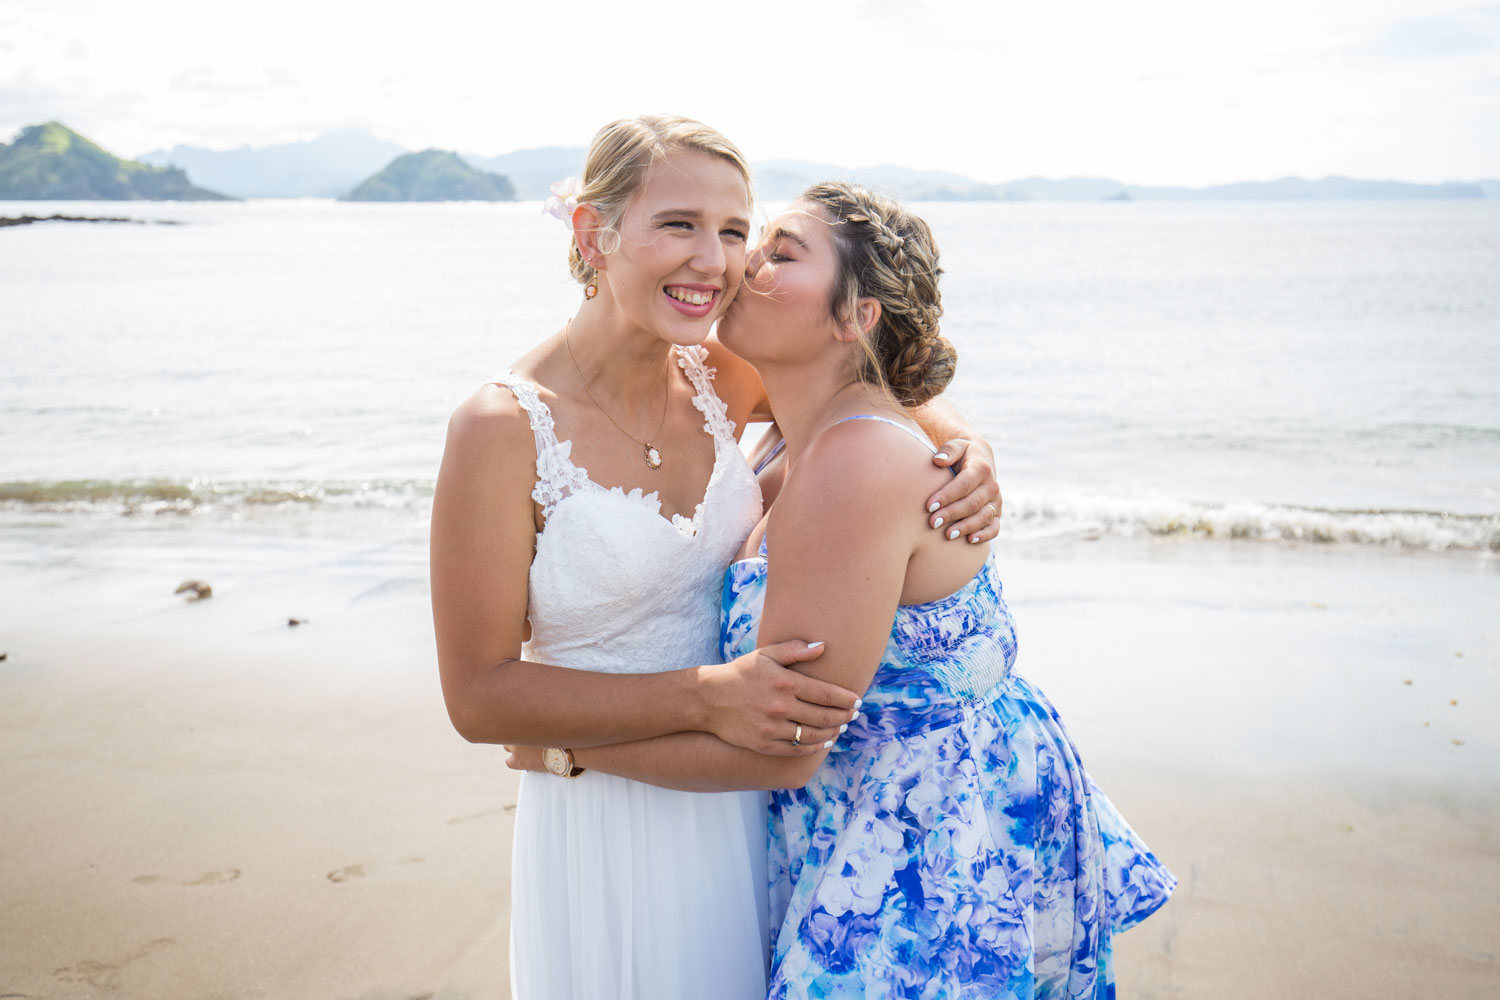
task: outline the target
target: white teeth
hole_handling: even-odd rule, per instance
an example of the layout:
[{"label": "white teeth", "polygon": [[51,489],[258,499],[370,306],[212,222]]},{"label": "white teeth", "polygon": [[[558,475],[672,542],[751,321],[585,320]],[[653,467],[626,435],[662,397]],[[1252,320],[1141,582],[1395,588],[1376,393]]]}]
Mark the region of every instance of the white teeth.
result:
[{"label": "white teeth", "polygon": [[699,305],[707,304],[713,300],[713,293],[689,291],[685,289],[667,288],[666,292],[670,296],[688,304]]}]

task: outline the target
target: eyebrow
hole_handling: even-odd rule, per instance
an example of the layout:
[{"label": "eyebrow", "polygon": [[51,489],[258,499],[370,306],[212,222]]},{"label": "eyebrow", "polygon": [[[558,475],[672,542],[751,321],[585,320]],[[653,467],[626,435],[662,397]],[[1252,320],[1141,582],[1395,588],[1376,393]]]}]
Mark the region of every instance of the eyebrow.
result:
[{"label": "eyebrow", "polygon": [[784,227],[778,227],[771,236],[775,240],[788,239],[804,249],[808,248],[807,241],[795,232]]},{"label": "eyebrow", "polygon": [[[652,216],[651,222],[655,223],[672,219],[683,219],[700,223],[704,217],[703,212],[693,209],[682,208],[684,209],[670,209],[659,212]],[[750,224],[747,220],[740,217],[733,217],[727,220],[727,224],[745,230],[750,229]]]}]

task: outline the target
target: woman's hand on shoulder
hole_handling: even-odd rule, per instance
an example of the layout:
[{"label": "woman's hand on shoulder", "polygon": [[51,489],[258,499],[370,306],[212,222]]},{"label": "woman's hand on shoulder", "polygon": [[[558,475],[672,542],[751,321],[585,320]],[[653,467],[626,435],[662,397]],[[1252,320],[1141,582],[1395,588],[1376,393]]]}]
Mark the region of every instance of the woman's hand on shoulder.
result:
[{"label": "woman's hand on shoulder", "polygon": [[997,537],[1000,513],[1003,503],[994,464],[993,453],[986,441],[955,438],[942,443],[932,462],[941,467],[957,467],[960,471],[951,481],[927,499],[928,524],[951,541],[962,537],[975,545]]},{"label": "woman's hand on shoulder", "polygon": [[960,469],[958,475],[926,500],[928,525],[952,541],[961,538],[975,544],[992,540],[998,532],[998,520],[1002,506],[1000,490],[995,471],[995,455],[993,449],[957,408],[943,397],[938,397],[909,412],[933,442],[940,442],[933,464]]}]

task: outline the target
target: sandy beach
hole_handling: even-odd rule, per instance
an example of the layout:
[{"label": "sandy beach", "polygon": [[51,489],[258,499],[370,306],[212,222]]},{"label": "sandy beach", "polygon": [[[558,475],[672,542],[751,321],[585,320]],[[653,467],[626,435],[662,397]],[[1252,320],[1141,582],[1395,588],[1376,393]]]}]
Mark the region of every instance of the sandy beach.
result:
[{"label": "sandy beach", "polygon": [[[4,566],[0,677],[0,996],[59,998],[474,998],[506,998],[507,874],[516,785],[498,748],[467,745],[450,729],[438,693],[421,546],[288,538],[271,545],[149,535],[36,562],[40,549],[14,539],[0,546]],[[1500,629],[1500,574],[1485,556],[1332,547],[1108,540],[1018,546],[1003,562],[1022,641],[1019,666],[1057,702],[1096,778],[1182,882],[1172,902],[1117,944],[1120,997],[1491,997],[1500,978]],[[197,576],[215,584],[212,599],[189,604],[171,593],[180,579]]]}]

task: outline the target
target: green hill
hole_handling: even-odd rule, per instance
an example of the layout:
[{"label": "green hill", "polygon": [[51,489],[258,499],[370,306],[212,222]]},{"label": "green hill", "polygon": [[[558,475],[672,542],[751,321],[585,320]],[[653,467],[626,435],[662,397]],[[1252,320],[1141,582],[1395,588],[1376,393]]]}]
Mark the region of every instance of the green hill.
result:
[{"label": "green hill", "polygon": [[193,186],[181,169],[157,167],[118,158],[56,121],[25,127],[10,145],[0,145],[0,200],[233,200],[224,195]]},{"label": "green hill", "polygon": [[474,169],[454,152],[430,149],[398,157],[378,173],[366,179],[351,191],[345,201],[515,201],[515,190],[507,177]]}]

